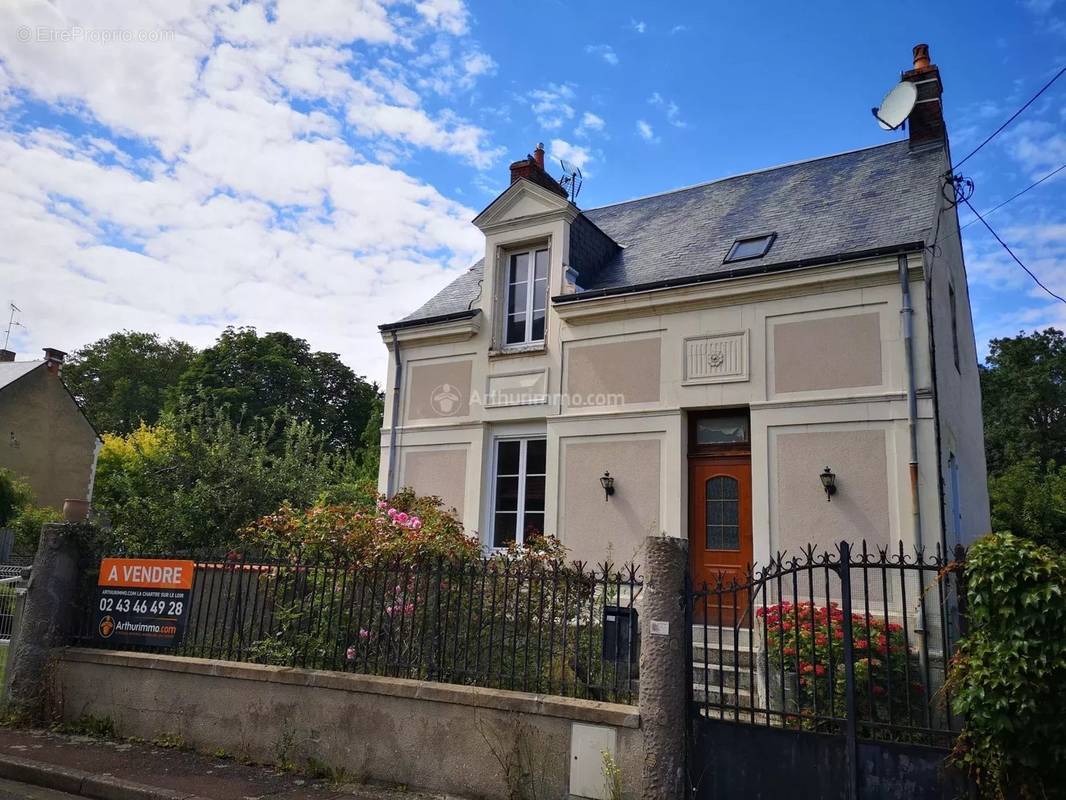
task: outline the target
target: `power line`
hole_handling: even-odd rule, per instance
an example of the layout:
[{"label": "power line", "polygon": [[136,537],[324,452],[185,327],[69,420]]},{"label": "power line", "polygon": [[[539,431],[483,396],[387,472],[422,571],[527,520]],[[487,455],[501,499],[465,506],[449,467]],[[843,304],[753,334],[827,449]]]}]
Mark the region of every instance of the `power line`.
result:
[{"label": "power line", "polygon": [[1047,287],[1015,254],[1011,249],[999,236],[991,227],[981,214],[974,208],[968,199],[964,199],[965,204],[977,217],[1013,259],[1032,279],[1036,284],[1052,297],[1066,305],[1066,298],[1057,294]]},{"label": "power line", "polygon": [[[1066,169],[1066,163],[1059,167],[1002,202],[985,213],[987,217],[996,211],[1024,194],[1052,177],[1065,169]],[[961,226],[960,230],[970,226],[979,220],[975,219]]]},{"label": "power line", "polygon": [[1066,72],[1066,67],[1063,67],[1042,88],[997,129],[964,158],[951,168],[952,173],[979,151],[1002,131],[1007,127],[1053,84]]}]

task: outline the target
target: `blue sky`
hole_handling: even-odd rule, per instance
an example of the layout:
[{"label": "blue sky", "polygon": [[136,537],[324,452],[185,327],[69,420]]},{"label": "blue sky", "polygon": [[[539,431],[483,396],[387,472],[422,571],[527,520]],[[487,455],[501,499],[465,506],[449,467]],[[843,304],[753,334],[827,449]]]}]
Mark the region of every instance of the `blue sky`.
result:
[{"label": "blue sky", "polygon": [[[336,351],[359,372],[381,380],[386,359],[375,326],[412,310],[478,256],[479,235],[468,222],[507,183],[507,164],[544,140],[551,154],[581,163],[587,177],[578,205],[590,207],[778,164],[885,142],[902,134],[880,132],[869,111],[909,64],[912,44],[927,41],[942,72],[952,150],[958,161],[1066,63],[1066,0],[981,3],[464,3],[460,0],[221,3],[199,0],[133,4],[21,0],[0,9],[0,274],[0,303],[16,302],[23,310],[12,347],[28,358],[45,345],[72,349],[117,329],[153,330],[205,346],[229,323],[304,335],[315,348]],[[974,205],[986,210],[1066,161],[1066,83],[1065,77],[962,170],[975,181]],[[964,230],[979,347],[992,337],[1051,324],[1066,325],[1066,307],[1041,294],[978,224]],[[1051,288],[1066,292],[1066,171],[990,217],[990,222]]]}]

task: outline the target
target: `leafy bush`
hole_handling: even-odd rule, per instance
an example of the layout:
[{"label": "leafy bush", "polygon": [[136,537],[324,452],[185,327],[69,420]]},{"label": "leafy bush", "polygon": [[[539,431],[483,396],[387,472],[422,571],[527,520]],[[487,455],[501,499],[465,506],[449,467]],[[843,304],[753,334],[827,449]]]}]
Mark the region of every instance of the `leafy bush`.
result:
[{"label": "leafy bush", "polygon": [[338,554],[348,563],[355,564],[397,561],[403,563],[427,563],[436,557],[451,560],[476,557],[481,554],[478,538],[465,535],[461,522],[443,507],[441,500],[435,497],[419,497],[409,489],[404,489],[388,501],[375,497],[370,504],[317,505],[301,510],[286,502],[274,513],[263,517],[241,531],[242,541],[266,555],[277,558],[287,558],[297,551],[303,561]]},{"label": "leafy bush", "polygon": [[1010,532],[1039,543],[1053,546],[1066,551],[1066,466],[1056,467],[1053,461],[1043,465],[1034,458],[1013,462],[999,474],[989,477],[989,488],[993,530]]},{"label": "leafy bush", "polygon": [[[843,644],[845,615],[836,602],[821,607],[806,601],[795,604],[786,601],[756,610],[756,615],[764,620],[768,654],[774,669],[795,675],[796,698],[783,709],[798,712],[799,716],[787,718],[788,725],[807,728],[818,727],[818,721],[804,718],[817,713],[819,717],[830,716],[830,700],[833,700],[832,716],[844,717],[846,671]],[[912,678],[920,673],[902,626],[864,613],[852,613],[854,671],[858,720],[907,724],[919,722],[924,692],[923,683]]]},{"label": "leafy bush", "polygon": [[1058,795],[1066,784],[1066,636],[1066,558],[1055,551],[1009,533],[986,536],[972,547],[965,562],[970,631],[954,655],[948,685],[956,712],[965,717],[965,724],[954,751],[955,762],[969,772],[984,798],[1050,798]]}]

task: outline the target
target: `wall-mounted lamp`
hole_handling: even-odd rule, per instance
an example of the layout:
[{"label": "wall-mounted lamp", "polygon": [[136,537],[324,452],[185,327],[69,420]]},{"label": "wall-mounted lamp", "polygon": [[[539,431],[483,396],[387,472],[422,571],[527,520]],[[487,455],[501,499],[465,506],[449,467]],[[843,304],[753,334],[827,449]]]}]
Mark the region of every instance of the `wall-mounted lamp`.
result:
[{"label": "wall-mounted lamp", "polygon": [[831,502],[831,498],[837,491],[835,474],[831,471],[830,467],[826,466],[819,476],[827,498],[827,502]]},{"label": "wall-mounted lamp", "polygon": [[610,496],[613,495],[615,491],[614,486],[614,479],[607,470],[600,478],[600,483],[605,493],[605,502],[607,502]]}]

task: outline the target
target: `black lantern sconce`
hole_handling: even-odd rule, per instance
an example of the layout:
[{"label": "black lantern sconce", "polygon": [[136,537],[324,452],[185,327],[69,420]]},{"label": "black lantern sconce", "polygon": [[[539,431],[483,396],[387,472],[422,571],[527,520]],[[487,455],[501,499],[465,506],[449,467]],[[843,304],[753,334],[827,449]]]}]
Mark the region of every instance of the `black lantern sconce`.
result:
[{"label": "black lantern sconce", "polygon": [[605,493],[605,502],[607,502],[610,496],[614,494],[615,491],[614,486],[614,479],[607,470],[600,478],[600,483]]},{"label": "black lantern sconce", "polygon": [[837,492],[836,481],[836,476],[831,470],[829,466],[826,466],[819,476],[827,498],[827,502],[831,502],[831,498]]}]

